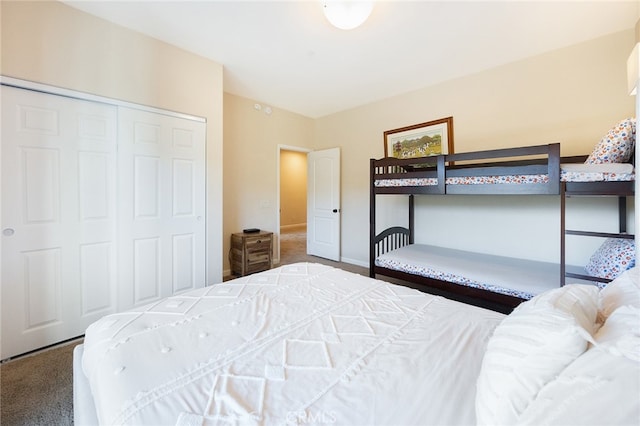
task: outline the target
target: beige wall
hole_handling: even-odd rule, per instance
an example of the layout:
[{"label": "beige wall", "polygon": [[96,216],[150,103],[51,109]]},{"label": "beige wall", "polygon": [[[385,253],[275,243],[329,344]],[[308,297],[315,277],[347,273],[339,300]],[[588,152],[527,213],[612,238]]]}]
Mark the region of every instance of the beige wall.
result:
[{"label": "beige wall", "polygon": [[[620,118],[634,114],[634,101],[626,93],[625,63],[638,32],[633,29],[364,106],[315,120],[275,108],[270,116],[253,108],[256,101],[222,93],[222,65],[93,17],[57,2],[1,2],[1,74],[104,96],[205,117],[207,121],[208,261],[209,283],[221,277],[231,233],[250,226],[276,231],[278,221],[277,202],[277,161],[280,144],[317,149],[340,146],[342,155],[342,254],[345,261],[366,265],[368,245],[368,158],[383,156],[382,131],[451,115],[454,119],[455,151],[561,141],[564,155],[588,152],[598,139]],[[546,225],[556,226],[557,215],[548,213],[556,201],[537,197],[529,199],[506,197],[492,203],[482,199],[474,201],[471,213],[466,200],[447,198],[434,213],[422,205],[419,212],[436,228],[425,227],[421,234],[446,245],[480,246],[491,252],[510,252],[524,257],[549,258],[557,256],[557,233]],[[525,234],[521,238],[488,236],[478,230],[507,223]],[[391,222],[404,218],[403,209],[390,202],[379,207],[384,221]],[[501,213],[519,203],[527,205],[521,211],[526,217]],[[531,216],[538,221],[532,226],[522,226]],[[450,227],[453,212],[455,221],[464,226]],[[475,235],[470,241],[464,234]]]},{"label": "beige wall", "polygon": [[[635,114],[634,99],[628,96],[626,84],[626,61],[634,44],[634,30],[628,30],[458,79],[318,119],[315,145],[317,149],[340,146],[342,150],[342,255],[345,261],[367,265],[368,249],[369,158],[383,157],[383,131],[448,116],[454,116],[454,150],[460,152],[481,149],[561,142],[563,155],[589,153],[595,144],[618,120]],[[483,250],[488,252],[555,261],[559,258],[559,244],[558,197],[510,197],[462,198],[449,196],[445,199],[430,196],[428,208],[424,196],[419,202],[418,220],[422,225],[418,230],[420,240],[453,247]],[[379,204],[379,220],[386,226],[406,222],[405,202],[401,205],[386,199]],[[598,226],[612,222],[593,214]],[[586,254],[581,252],[577,258],[574,263],[580,263]],[[500,230],[505,225],[508,232]]]},{"label": "beige wall", "polygon": [[307,218],[307,157],[306,153],[295,151],[282,150],[280,157],[280,227],[306,224]]},{"label": "beige wall", "polygon": [[[230,234],[251,227],[277,232],[278,222],[278,185],[277,180],[280,146],[312,149],[314,135],[315,123],[312,119],[273,107],[271,114],[266,114],[266,105],[259,110],[253,107],[256,101],[225,93],[224,101],[224,251],[229,252]],[[278,240],[274,247],[274,259],[279,262]],[[225,270],[229,269],[228,260],[225,260]]]},{"label": "beige wall", "polygon": [[84,13],[58,2],[4,1],[0,3],[1,11],[1,58],[0,71],[2,75],[46,84],[116,99],[204,117],[207,121],[207,283],[219,282],[222,277],[222,92],[222,65]]}]

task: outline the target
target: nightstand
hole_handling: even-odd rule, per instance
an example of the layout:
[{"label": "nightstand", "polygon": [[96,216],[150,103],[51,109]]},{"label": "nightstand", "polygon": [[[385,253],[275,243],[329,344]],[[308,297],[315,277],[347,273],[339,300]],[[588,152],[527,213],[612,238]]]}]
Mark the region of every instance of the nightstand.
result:
[{"label": "nightstand", "polygon": [[233,233],[231,236],[231,242],[230,261],[232,274],[242,276],[270,269],[272,264],[272,249],[273,233],[266,231],[251,233]]}]

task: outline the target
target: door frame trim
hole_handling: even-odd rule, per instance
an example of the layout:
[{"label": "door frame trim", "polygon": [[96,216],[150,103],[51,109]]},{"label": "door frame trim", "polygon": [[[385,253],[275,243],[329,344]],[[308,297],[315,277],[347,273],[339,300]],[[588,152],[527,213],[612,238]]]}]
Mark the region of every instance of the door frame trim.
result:
[{"label": "door frame trim", "polygon": [[148,106],[106,97],[91,94],[74,90],[68,89],[16,78],[0,75],[0,84],[3,85],[23,89],[27,89],[39,92],[77,99],[130,108],[150,112],[206,123],[206,118],[178,112]]},{"label": "door frame trim", "polygon": [[276,244],[275,250],[276,258],[278,265],[280,262],[280,226],[281,228],[280,215],[281,206],[280,199],[281,196],[280,191],[280,182],[281,178],[280,173],[280,159],[282,151],[292,151],[306,153],[312,152],[314,149],[289,145],[277,144],[276,167],[276,231],[273,233],[277,235],[275,246]]}]

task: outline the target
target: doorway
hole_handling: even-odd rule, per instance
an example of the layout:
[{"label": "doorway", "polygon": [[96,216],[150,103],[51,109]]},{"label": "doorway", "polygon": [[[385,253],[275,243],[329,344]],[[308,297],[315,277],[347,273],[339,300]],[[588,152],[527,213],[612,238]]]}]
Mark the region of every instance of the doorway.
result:
[{"label": "doorway", "polygon": [[278,145],[278,226],[279,238],[277,238],[277,256],[279,264],[286,264],[306,260],[307,246],[307,153],[312,150],[299,147]]}]

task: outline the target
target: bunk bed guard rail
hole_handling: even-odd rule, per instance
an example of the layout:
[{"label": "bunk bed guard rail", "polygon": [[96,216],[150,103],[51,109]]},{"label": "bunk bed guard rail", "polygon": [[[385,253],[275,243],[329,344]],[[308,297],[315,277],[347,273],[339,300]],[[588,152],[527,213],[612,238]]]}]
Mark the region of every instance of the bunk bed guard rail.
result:
[{"label": "bunk bed guard rail", "polygon": [[[371,196],[377,194],[455,194],[514,195],[541,194],[556,195],[560,193],[560,143],[490,150],[418,158],[402,159],[389,157],[370,160]],[[507,176],[543,176],[535,182],[514,183],[502,181],[498,178]],[[470,184],[448,183],[449,178],[458,179],[456,183],[466,179],[494,178],[485,183],[481,181]]]}]

